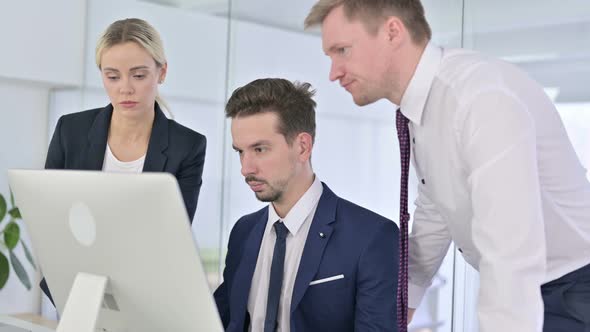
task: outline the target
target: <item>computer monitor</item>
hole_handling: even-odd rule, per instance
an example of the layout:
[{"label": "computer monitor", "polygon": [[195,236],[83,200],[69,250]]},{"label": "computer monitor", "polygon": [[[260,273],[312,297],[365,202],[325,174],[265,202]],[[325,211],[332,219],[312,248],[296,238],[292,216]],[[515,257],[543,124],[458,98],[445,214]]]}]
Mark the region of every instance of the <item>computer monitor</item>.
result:
[{"label": "computer monitor", "polygon": [[[130,331],[224,331],[192,234],[188,217],[176,179],[172,175],[164,173],[122,174],[87,171],[49,170],[8,170],[9,182],[29,233],[40,265],[58,310],[69,323],[69,328],[61,321],[57,331],[73,330],[86,324],[83,320],[92,320],[93,311],[98,314],[95,325],[96,330],[113,332]],[[101,277],[108,278],[104,294],[99,282]],[[93,298],[99,297],[93,310]],[[78,286],[73,287],[75,279]]]}]

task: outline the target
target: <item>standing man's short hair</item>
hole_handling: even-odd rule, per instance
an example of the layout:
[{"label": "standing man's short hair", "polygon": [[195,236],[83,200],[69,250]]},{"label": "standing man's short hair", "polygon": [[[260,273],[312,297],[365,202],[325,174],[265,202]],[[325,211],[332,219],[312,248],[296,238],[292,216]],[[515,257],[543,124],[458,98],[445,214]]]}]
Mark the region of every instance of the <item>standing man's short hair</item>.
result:
[{"label": "standing man's short hair", "polygon": [[389,16],[395,16],[400,18],[410,33],[413,42],[417,44],[424,44],[431,39],[432,33],[425,16],[424,8],[419,0],[319,0],[311,9],[304,23],[305,28],[321,25],[327,15],[336,7],[343,6],[344,12],[349,20],[360,19],[365,25],[370,33],[375,34],[378,26]]}]

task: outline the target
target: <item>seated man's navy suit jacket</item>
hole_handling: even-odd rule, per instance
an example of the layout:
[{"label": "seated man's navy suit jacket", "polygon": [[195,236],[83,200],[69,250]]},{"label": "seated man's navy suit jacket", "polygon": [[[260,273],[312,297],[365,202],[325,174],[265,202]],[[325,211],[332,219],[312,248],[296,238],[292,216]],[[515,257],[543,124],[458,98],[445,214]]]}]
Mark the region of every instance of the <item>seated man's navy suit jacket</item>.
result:
[{"label": "seated man's navy suit jacket", "polygon": [[[338,197],[323,183],[323,191],[306,240],[292,295],[290,328],[292,332],[318,331],[327,332],[366,331],[397,331],[396,300],[399,255],[398,238],[398,228],[393,222],[370,211]],[[268,216],[268,206],[256,212],[242,217],[233,227],[229,241],[223,282],[215,292],[214,296],[226,331],[235,332],[248,331],[250,320],[247,305],[252,279]],[[308,285],[313,281],[343,274],[345,278],[323,283]]]}]

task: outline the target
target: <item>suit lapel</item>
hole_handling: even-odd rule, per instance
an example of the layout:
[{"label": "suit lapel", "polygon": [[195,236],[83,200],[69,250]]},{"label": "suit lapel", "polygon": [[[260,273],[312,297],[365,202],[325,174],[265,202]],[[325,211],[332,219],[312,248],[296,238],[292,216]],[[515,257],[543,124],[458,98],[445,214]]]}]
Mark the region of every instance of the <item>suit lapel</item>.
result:
[{"label": "suit lapel", "polygon": [[[331,225],[336,219],[335,215],[338,197],[323,183],[323,192],[317,207],[305,244],[293,290],[291,305],[291,314],[299,304],[317,271],[321,262],[325,248],[331,237],[333,230],[333,225]],[[320,234],[324,234],[323,238]]]},{"label": "suit lapel", "polygon": [[111,104],[110,104],[97,114],[88,134],[88,148],[86,151],[86,156],[84,159],[82,168],[88,170],[102,170],[105,155],[109,129],[113,108]]},{"label": "suit lapel", "polygon": [[151,133],[143,169],[144,172],[163,172],[165,169],[166,162],[168,158],[164,151],[168,148],[169,141],[168,128],[168,120],[161,110],[157,102],[155,105],[155,114],[154,121]]},{"label": "suit lapel", "polygon": [[251,284],[257,261],[268,217],[268,206],[256,224],[250,232],[248,236],[244,250],[231,287],[231,296],[232,302],[230,305],[230,317],[245,317]]}]

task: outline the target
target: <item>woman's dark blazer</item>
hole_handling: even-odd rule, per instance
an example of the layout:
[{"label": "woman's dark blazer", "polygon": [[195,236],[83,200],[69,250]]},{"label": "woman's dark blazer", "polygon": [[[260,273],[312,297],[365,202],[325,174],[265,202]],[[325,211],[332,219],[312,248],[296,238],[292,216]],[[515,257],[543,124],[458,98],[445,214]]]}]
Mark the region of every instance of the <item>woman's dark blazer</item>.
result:
[{"label": "woman's dark blazer", "polygon": [[[143,172],[167,172],[173,174],[177,179],[191,223],[196,210],[199,193],[201,187],[206,145],[206,137],[167,118],[156,103],[155,108],[155,116],[144,164]],[[45,165],[45,169],[102,170],[103,166],[109,130],[113,108],[110,103],[108,106],[62,116],[57,123],[49,148]]]},{"label": "woman's dark blazer", "polygon": [[[191,223],[195,213],[200,189],[201,188],[206,146],[206,137],[167,118],[156,102],[155,107],[155,116],[144,164],[143,172],[167,172],[173,174],[178,182]],[[110,103],[108,106],[62,116],[57,123],[49,148],[45,165],[45,169],[102,170],[113,108]],[[44,292],[53,301],[44,278],[40,286]]]}]

